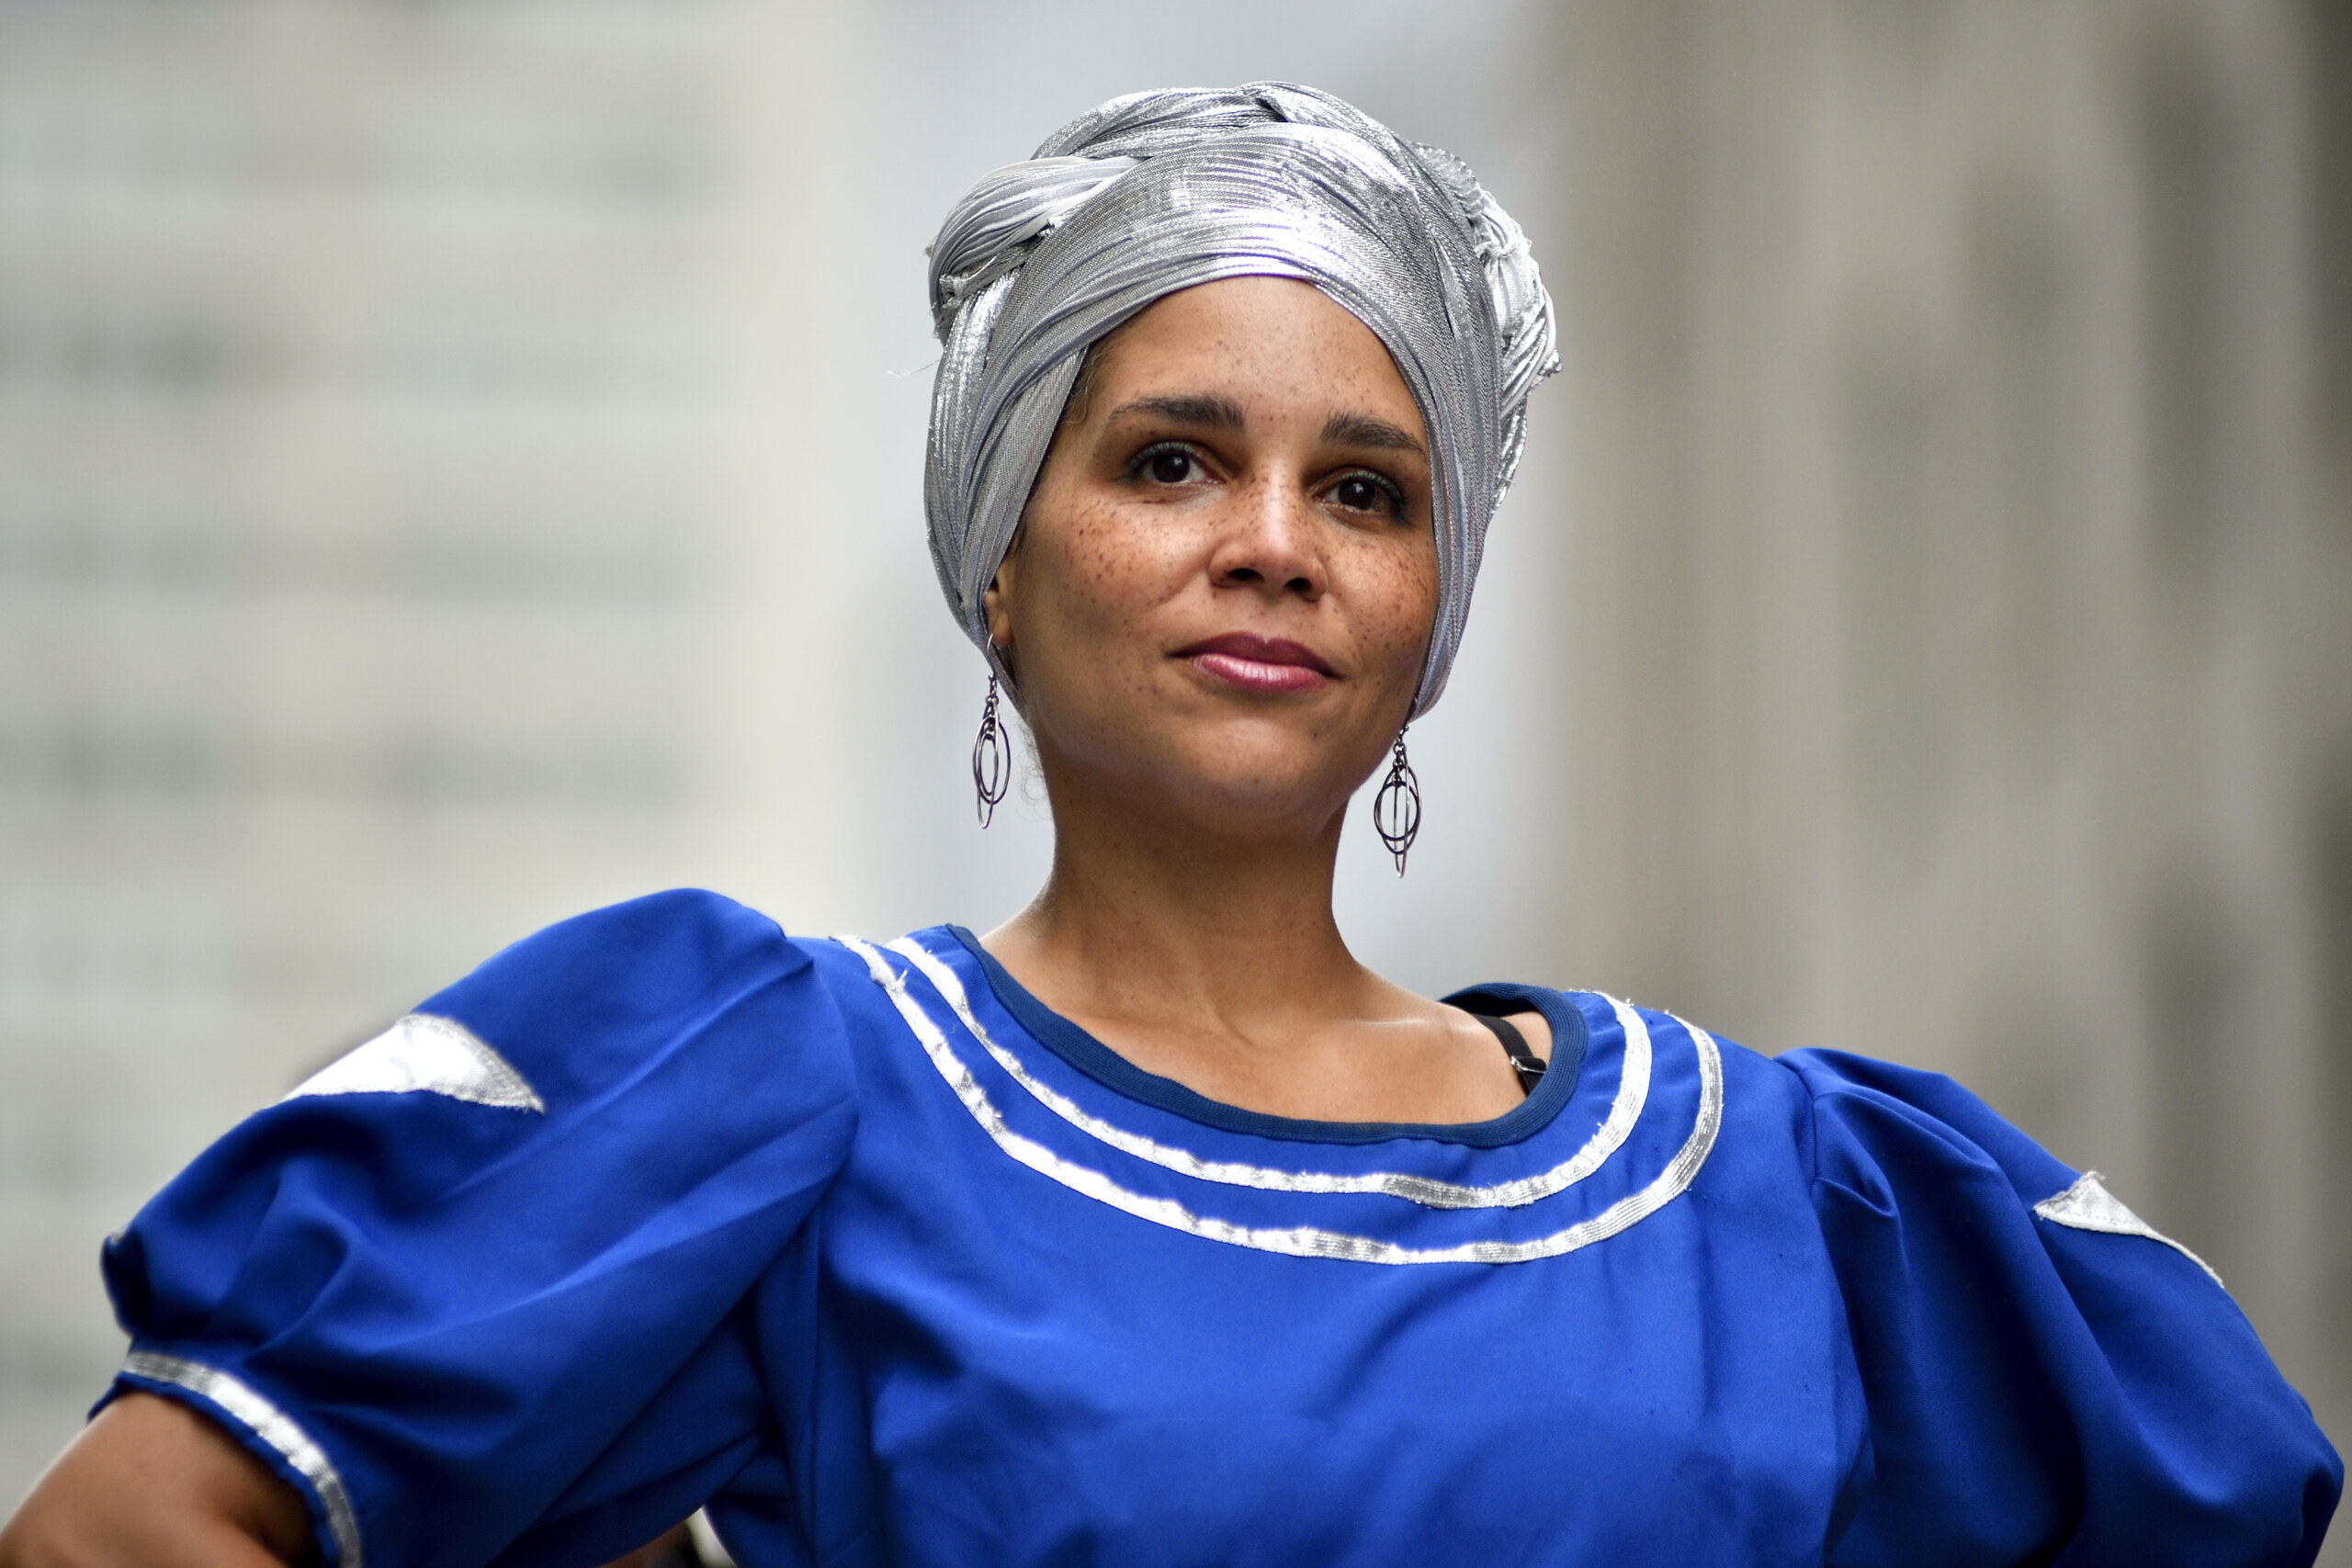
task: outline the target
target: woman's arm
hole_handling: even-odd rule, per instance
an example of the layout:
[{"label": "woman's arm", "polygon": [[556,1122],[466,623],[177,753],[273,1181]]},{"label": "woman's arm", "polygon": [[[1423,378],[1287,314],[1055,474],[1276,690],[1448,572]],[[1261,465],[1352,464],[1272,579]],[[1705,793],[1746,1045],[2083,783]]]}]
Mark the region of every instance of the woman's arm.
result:
[{"label": "woman's arm", "polygon": [[1905,1568],[1923,1562],[2052,1562],[2179,1568],[2311,1568],[2343,1486],[2343,1463],[2217,1279],[2129,1214],[2095,1179],[2061,1163],[1960,1086],[1939,1075],[1833,1052],[1801,1049],[1778,1057],[1811,1097],[1814,1203],[1847,1310],[1868,1438],[1869,1472],[1826,1557],[1838,1568]]},{"label": "woman's arm", "polygon": [[52,1464],[0,1533],[0,1568],[273,1568],[317,1561],[306,1506],[295,1490],[208,1418],[187,1406],[149,1393],[125,1393],[99,1414]]},{"label": "woman's arm", "polygon": [[[123,1395],[29,1499],[0,1568],[120,1562],[266,1565],[301,1558],[306,1515],[322,1552],[379,1567],[615,1558],[657,1535],[726,1485],[771,1443],[777,1417],[761,1367],[753,1295],[844,1164],[858,1119],[851,1037],[827,974],[764,918],[707,894],[658,896],[570,922],[516,945],[295,1094],[250,1116],[184,1169],[106,1244],[106,1282],[133,1349],[116,1382]],[[187,1403],[218,1423],[226,1441],[188,1419],[160,1443],[136,1390]],[[821,949],[845,982],[859,977],[846,952]]]},{"label": "woman's arm", "polygon": [[[204,1416],[173,1401],[132,1391],[109,1404],[61,1455],[0,1532],[0,1568],[277,1568],[318,1562],[306,1511],[297,1493]],[[687,1526],[683,1524],[607,1568],[665,1568],[702,1562]]]}]

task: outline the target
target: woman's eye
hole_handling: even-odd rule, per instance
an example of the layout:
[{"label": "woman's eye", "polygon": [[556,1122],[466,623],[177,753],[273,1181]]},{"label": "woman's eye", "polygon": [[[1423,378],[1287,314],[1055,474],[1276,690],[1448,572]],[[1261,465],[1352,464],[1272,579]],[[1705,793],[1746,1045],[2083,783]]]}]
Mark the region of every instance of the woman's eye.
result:
[{"label": "woman's eye", "polygon": [[1358,511],[1383,511],[1401,515],[1403,509],[1402,498],[1394,490],[1373,476],[1358,474],[1342,478],[1332,489],[1330,494],[1334,502],[1344,509]]},{"label": "woman's eye", "polygon": [[1191,455],[1181,450],[1163,450],[1148,457],[1145,465],[1148,475],[1157,482],[1173,485],[1182,483],[1192,477],[1195,464]]}]

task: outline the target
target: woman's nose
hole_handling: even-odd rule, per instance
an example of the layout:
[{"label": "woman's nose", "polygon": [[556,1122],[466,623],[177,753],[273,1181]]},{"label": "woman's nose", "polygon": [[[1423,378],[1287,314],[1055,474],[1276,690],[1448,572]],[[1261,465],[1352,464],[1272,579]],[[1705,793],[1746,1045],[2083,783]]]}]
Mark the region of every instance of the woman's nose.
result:
[{"label": "woman's nose", "polygon": [[1211,581],[1221,586],[1246,587],[1257,585],[1313,599],[1319,596],[1325,588],[1325,574],[1317,537],[1311,500],[1295,484],[1270,478],[1238,488],[1231,496],[1210,563]]}]

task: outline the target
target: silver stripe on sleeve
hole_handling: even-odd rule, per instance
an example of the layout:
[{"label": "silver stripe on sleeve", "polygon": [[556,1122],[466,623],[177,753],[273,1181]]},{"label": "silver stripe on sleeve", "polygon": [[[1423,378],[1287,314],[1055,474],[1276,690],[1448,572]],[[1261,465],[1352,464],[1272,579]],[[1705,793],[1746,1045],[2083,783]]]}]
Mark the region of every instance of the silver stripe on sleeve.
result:
[{"label": "silver stripe on sleeve", "polygon": [[1033,1076],[1019,1059],[997,1044],[975,1015],[965,989],[954,970],[910,938],[900,938],[887,946],[916,967],[941,994],[966,1030],[1025,1091],[1071,1125],[1126,1154],[1200,1179],[1273,1191],[1380,1193],[1434,1208],[1455,1209],[1522,1206],[1558,1192],[1589,1176],[1623,1144],[1645,1105],[1652,1067],[1652,1048],[1647,1028],[1628,1004],[1608,998],[1626,1035],[1626,1048],[1617,1093],[1605,1122],[1572,1157],[1546,1172],[1489,1186],[1465,1186],[1407,1174],[1377,1172],[1357,1175],[1275,1169],[1239,1162],[1214,1161],[1127,1131],[1090,1113]]},{"label": "silver stripe on sleeve", "polygon": [[309,1078],[286,1097],[288,1100],[309,1096],[427,1091],[474,1103],[544,1113],[545,1106],[529,1083],[496,1051],[454,1020],[413,1012]]},{"label": "silver stripe on sleeve", "polygon": [[736,1561],[716,1531],[706,1508],[697,1510],[687,1521],[694,1550],[703,1568],[738,1568]]},{"label": "silver stripe on sleeve", "polygon": [[245,1383],[221,1370],[193,1360],[145,1351],[130,1352],[122,1371],[131,1376],[184,1389],[207,1400],[248,1427],[310,1483],[318,1495],[342,1568],[363,1568],[362,1544],[353,1506],[340,1476],[324,1451],[297,1422]]},{"label": "silver stripe on sleeve", "polygon": [[1514,1263],[1563,1255],[1613,1236],[1662,1208],[1689,1187],[1713,1145],[1722,1121],[1723,1078],[1719,1052],[1711,1035],[1685,1023],[1701,1067],[1701,1100],[1691,1132],[1679,1152],[1656,1179],[1593,1217],[1546,1236],[1521,1242],[1482,1241],[1441,1248],[1409,1248],[1374,1238],[1313,1227],[1256,1228],[1194,1213],[1171,1200],[1152,1198],[1125,1190],[1100,1172],[1069,1160],[1012,1129],[930,1015],[913,999],[903,979],[872,945],[852,936],[836,939],[865,961],[872,979],[888,996],[942,1077],[986,1134],[1008,1156],[1064,1186],[1133,1216],[1206,1239],[1281,1254],[1384,1264]]},{"label": "silver stripe on sleeve", "polygon": [[2144,1237],[2169,1247],[2198,1265],[2218,1286],[2223,1283],[2218,1273],[2188,1247],[2155,1230],[2113,1196],[2104,1186],[2099,1171],[2087,1171],[2063,1191],[2032,1206],[2034,1214],[2045,1220],[2074,1229]]}]

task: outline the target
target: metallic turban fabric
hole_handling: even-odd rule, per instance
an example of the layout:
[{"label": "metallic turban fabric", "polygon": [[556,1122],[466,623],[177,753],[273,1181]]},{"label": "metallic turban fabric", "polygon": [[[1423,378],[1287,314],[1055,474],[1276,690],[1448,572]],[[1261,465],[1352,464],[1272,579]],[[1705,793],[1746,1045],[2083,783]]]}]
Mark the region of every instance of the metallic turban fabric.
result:
[{"label": "metallic turban fabric", "polygon": [[1167,89],[1114,99],[1050,137],[1032,159],[986,175],[950,213],[931,250],[930,297],[944,351],[933,388],[925,501],[934,562],[952,612],[1012,684],[989,642],[982,595],[1012,539],[1087,348],[1159,298],[1227,276],[1268,275],[1306,279],[1363,321],[1386,344],[1430,432],[1441,602],[1413,711],[1425,712],[1442,692],[1462,636],[1487,526],[1522,448],[1526,399],[1537,382],[1558,367],[1551,307],[1522,231],[1450,153],[1406,141],[1342,101],[1307,87],[1267,82],[1227,90]]}]

